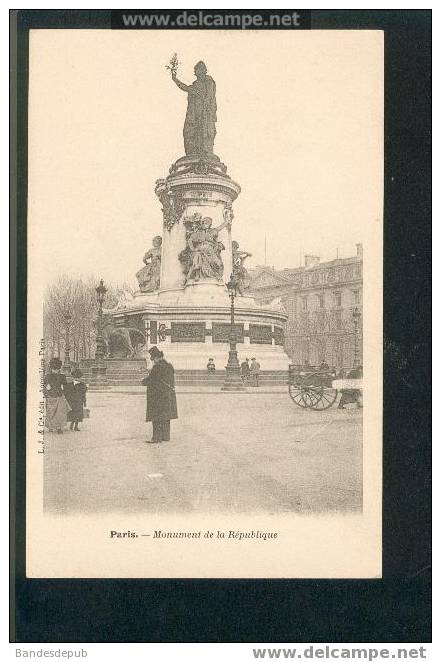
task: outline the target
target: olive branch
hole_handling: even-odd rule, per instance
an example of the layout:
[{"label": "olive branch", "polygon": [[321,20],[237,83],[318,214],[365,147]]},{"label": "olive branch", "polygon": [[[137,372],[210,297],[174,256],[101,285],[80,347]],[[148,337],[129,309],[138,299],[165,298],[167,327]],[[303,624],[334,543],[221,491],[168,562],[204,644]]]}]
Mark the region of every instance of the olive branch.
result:
[{"label": "olive branch", "polygon": [[168,65],[166,65],[166,69],[169,70],[172,74],[176,74],[179,64],[179,59],[178,61],[177,53],[174,53]]}]

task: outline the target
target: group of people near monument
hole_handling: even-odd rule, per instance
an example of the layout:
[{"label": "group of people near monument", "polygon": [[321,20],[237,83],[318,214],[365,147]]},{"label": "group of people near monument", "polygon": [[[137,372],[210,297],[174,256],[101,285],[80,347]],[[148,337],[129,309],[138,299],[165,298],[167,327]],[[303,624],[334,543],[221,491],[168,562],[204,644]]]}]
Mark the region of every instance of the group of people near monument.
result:
[{"label": "group of people near monument", "polygon": [[260,363],[253,357],[250,364],[250,359],[246,358],[241,364],[241,375],[244,385],[249,385],[253,387],[258,387],[259,385]]},{"label": "group of people near monument", "polygon": [[44,377],[43,389],[43,393],[46,400],[46,413],[45,424],[47,429],[51,432],[62,434],[64,428],[69,421],[70,423],[70,429],[74,431],[80,431],[79,424],[84,418],[84,409],[86,406],[86,399],[87,387],[84,381],[82,381],[82,372],[78,369],[74,369],[69,378],[65,374],[61,373],[62,363],[59,358],[55,357],[50,360],[49,371]]},{"label": "group of people near monument", "polygon": [[[250,364],[250,359],[246,358],[241,364],[240,369],[242,381],[244,385],[248,385],[254,387],[259,387],[260,363],[253,357]],[[207,370],[209,374],[215,373],[216,369],[214,359],[210,357],[207,364]]]},{"label": "group of people near monument", "polygon": [[[69,377],[61,373],[62,363],[58,357],[50,360],[50,369],[44,378],[44,394],[46,401],[46,426],[49,431],[61,434],[66,424],[70,421],[70,430],[79,431],[79,423],[83,420],[85,411],[87,387],[82,378],[82,372],[78,369],[74,369]],[[164,353],[154,345],[149,352],[153,365],[149,373],[141,382],[146,388],[146,422],[152,422],[152,437],[146,443],[160,443],[170,441],[170,421],[178,418],[174,368],[164,357]],[[254,356],[251,360],[247,357],[241,364],[241,374],[244,385],[259,387],[260,364]],[[359,403],[359,393],[352,389],[345,389],[342,393],[338,407],[342,408],[351,402]],[[357,366],[351,370],[347,376],[356,379],[362,377],[362,366]],[[213,358],[209,358],[207,369],[210,373],[216,370]],[[322,363],[321,370],[327,369]]]},{"label": "group of people near monument", "polygon": [[[59,358],[55,357],[50,360],[49,371],[44,377],[43,386],[43,392],[46,402],[45,427],[51,432],[62,434],[67,423],[70,422],[70,429],[74,431],[80,431],[79,424],[84,420],[86,401],[87,385],[82,379],[83,375],[80,369],[74,369],[69,376],[61,372],[62,362]],[[149,443],[157,443],[170,440],[170,421],[178,417],[173,366],[164,359],[163,353],[155,345],[149,351],[153,366],[148,375],[143,379],[142,384],[147,387],[146,422],[152,422],[153,433]]]}]

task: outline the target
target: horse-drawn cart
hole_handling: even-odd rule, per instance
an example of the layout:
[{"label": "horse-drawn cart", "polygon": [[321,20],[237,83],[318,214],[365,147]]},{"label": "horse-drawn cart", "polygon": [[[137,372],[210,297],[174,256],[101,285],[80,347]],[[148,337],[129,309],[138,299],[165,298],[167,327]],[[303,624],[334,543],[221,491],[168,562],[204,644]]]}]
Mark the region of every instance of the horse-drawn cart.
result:
[{"label": "horse-drawn cart", "polygon": [[342,393],[342,406],[351,402],[356,402],[358,407],[362,405],[362,379],[354,377],[361,377],[361,368],[357,368],[350,372],[347,378],[337,379],[334,370],[323,370],[309,366],[302,366],[291,364],[289,368],[288,382],[289,394],[294,403],[303,408],[319,411],[323,411],[329,408],[335,403],[340,392]]}]

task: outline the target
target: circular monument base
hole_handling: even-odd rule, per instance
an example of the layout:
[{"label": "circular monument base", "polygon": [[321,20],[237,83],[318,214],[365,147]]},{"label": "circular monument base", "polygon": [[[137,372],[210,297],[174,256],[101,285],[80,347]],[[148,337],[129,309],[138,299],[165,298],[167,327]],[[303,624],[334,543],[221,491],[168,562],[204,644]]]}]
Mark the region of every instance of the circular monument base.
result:
[{"label": "circular monument base", "polygon": [[[146,357],[148,348],[156,344],[177,370],[205,370],[209,358],[213,359],[218,370],[225,368],[228,361],[231,324],[230,301],[225,287],[212,282],[182,289],[162,291],[155,295],[136,295],[130,303],[112,315],[116,324],[134,328],[143,328],[147,339],[143,353]],[[235,301],[235,322],[236,344],[239,363],[254,357],[260,364],[261,370],[286,371],[290,361],[284,350],[284,328],[287,316],[279,307],[259,307],[251,297],[238,296]]]},{"label": "circular monument base", "polygon": [[[229,351],[229,343],[220,343],[215,347],[214,345],[189,343],[184,347],[174,343],[167,344],[161,343],[157,345],[164,354],[166,359],[171,362],[176,370],[206,370],[207,363],[209,358],[213,359],[217,370],[223,370],[227,367]],[[259,363],[262,371],[287,371],[290,362],[282,347],[263,349],[261,345],[252,344],[246,345],[237,344],[237,349],[239,365],[245,360],[255,358]]]}]

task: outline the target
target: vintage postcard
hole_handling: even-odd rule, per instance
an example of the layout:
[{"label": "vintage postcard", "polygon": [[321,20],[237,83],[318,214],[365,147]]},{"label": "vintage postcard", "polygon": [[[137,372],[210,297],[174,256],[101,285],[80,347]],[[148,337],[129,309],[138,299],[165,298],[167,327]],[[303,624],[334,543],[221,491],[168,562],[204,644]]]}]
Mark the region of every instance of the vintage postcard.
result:
[{"label": "vintage postcard", "polygon": [[264,31],[155,31],[31,29],[29,37],[27,493],[26,573],[28,577],[112,578],[370,578],[382,575],[382,243],[383,221],[383,32],[366,30]]}]

